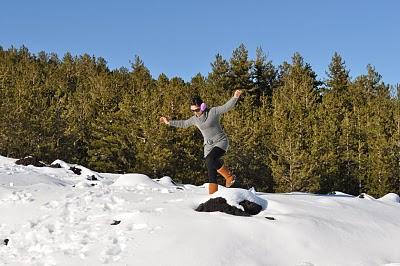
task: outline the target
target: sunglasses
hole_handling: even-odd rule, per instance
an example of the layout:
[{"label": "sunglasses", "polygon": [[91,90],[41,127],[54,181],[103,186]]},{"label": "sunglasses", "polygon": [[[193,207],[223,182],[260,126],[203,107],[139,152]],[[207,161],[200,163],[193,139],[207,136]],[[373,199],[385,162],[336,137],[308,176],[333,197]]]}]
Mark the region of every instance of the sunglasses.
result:
[{"label": "sunglasses", "polygon": [[200,108],[195,108],[197,109],[191,109],[192,112],[199,112],[200,110]]}]

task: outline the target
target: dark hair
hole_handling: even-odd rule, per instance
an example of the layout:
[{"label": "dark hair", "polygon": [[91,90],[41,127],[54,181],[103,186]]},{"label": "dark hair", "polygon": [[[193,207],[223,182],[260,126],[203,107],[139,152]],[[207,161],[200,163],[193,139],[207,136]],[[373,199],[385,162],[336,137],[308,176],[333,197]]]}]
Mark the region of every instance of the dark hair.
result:
[{"label": "dark hair", "polygon": [[193,105],[200,106],[203,102],[203,100],[199,97],[201,96],[194,96],[191,101],[191,105]]}]

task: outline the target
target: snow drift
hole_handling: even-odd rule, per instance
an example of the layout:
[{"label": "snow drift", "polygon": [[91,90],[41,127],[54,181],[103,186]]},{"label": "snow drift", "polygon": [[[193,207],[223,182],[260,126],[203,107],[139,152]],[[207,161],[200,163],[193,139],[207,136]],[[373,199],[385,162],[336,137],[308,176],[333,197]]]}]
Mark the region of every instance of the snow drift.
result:
[{"label": "snow drift", "polygon": [[[284,265],[309,266],[352,265],[375,266],[400,264],[398,245],[400,238],[400,210],[399,195],[391,193],[377,200],[365,194],[363,198],[343,194],[339,192],[334,195],[318,195],[303,193],[269,194],[249,190],[220,187],[219,191],[211,197],[207,195],[207,185],[197,186],[188,184],[178,185],[169,177],[155,179],[139,174],[120,175],[96,172],[78,165],[71,165],[82,169],[82,174],[78,175],[69,170],[70,164],[61,162],[62,168],[39,167],[15,165],[16,160],[0,156],[0,264],[16,266],[25,265],[247,265]],[[194,211],[198,204],[221,197],[233,206],[242,207],[239,203],[245,200],[256,202],[262,206],[261,212],[251,217],[238,217],[219,212],[201,213]],[[95,181],[86,178],[93,175],[100,178]]]}]

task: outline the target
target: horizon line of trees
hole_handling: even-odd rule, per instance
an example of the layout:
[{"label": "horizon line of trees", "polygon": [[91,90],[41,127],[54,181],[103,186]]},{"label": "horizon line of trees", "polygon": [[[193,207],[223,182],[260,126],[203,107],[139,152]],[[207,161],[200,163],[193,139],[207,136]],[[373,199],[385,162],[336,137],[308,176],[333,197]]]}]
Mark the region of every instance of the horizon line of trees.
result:
[{"label": "horizon line of trees", "polygon": [[319,80],[312,68],[298,52],[294,54],[291,61],[275,66],[267,57],[261,48],[257,48],[255,59],[250,59],[246,47],[242,44],[233,51],[231,58],[226,59],[217,53],[207,76],[197,74],[188,83],[178,77],[169,78],[163,73],[155,79],[137,55],[130,68],[108,69],[105,59],[87,55],[74,56],[67,52],[61,59],[57,54],[42,52],[33,55],[26,47],[3,49],[0,45],[0,155],[16,158],[33,155],[48,163],[58,159],[87,166],[99,172],[141,172],[154,178],[169,175],[179,182],[201,184],[207,181],[202,149],[202,136],[196,128],[182,129],[171,128],[159,123],[159,116],[169,115],[171,119],[185,119],[191,116],[189,99],[194,95],[199,95],[211,106],[221,105],[230,98],[236,88],[245,91],[235,108],[223,116],[222,123],[230,139],[230,149],[224,160],[240,178],[242,188],[255,187],[258,191],[273,192],[289,192],[294,191],[320,193],[339,191],[354,195],[365,193],[378,197],[391,192],[400,194],[400,86],[385,84],[373,66],[367,65],[366,73],[352,79],[341,55],[335,52],[328,67],[326,80]]}]

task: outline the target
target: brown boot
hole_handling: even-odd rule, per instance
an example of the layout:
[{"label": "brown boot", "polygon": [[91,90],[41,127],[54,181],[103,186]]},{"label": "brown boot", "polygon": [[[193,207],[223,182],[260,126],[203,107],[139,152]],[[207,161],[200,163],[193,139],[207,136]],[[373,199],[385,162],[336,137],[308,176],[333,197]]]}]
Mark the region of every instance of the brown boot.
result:
[{"label": "brown boot", "polygon": [[212,194],[216,192],[217,190],[218,192],[218,184],[214,183],[209,183],[209,194]]},{"label": "brown boot", "polygon": [[235,180],[235,177],[231,172],[226,166],[222,166],[221,168],[216,171],[225,178],[225,181],[226,187],[230,187],[234,184]]}]

